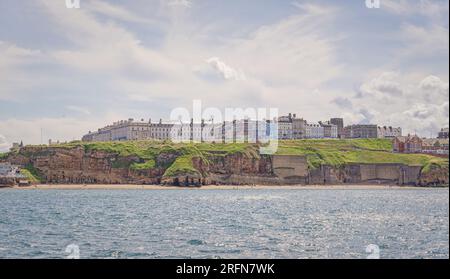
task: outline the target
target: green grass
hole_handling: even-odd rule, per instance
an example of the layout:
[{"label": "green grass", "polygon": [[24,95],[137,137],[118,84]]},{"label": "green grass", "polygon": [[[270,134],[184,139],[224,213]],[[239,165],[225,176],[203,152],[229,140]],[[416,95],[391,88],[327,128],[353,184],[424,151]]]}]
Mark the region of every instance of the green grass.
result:
[{"label": "green grass", "polygon": [[437,164],[433,163],[429,163],[427,164],[423,167],[422,172],[427,173],[433,170],[433,169],[440,168],[441,166]]},{"label": "green grass", "polygon": [[135,163],[131,164],[130,168],[133,170],[146,170],[153,169],[156,165],[155,161],[152,159],[142,163]]},{"label": "green grass", "polygon": [[21,170],[21,174],[22,174],[32,183],[39,183],[43,180],[38,170],[33,167],[33,165],[29,164],[22,168]]},{"label": "green grass", "polygon": [[391,141],[386,139],[348,139],[346,140],[308,140],[280,141],[277,154],[282,155],[302,155],[306,156],[309,167],[312,169],[316,168],[323,164],[335,166],[340,166],[349,163],[400,163],[408,165],[415,165],[426,166],[430,164],[443,167],[448,165],[448,159],[435,157],[430,155],[422,154],[404,154],[392,153]]},{"label": "green grass", "polygon": [[349,140],[344,140],[344,142],[357,148],[368,150],[386,151],[389,152],[392,150],[392,141],[388,139],[347,139]]},{"label": "green grass", "polygon": [[0,153],[0,160],[5,159],[9,156],[9,152],[4,152],[6,153]]},{"label": "green grass", "polygon": [[250,158],[259,158],[258,147],[256,144],[242,143],[224,143],[226,144],[218,143],[214,144],[210,143],[197,143],[199,144],[194,144],[197,148],[200,151],[207,154],[212,154],[220,156],[225,156],[235,154],[242,154]]},{"label": "green grass", "polygon": [[193,161],[192,163],[193,156],[191,155],[185,155],[178,157],[172,165],[168,168],[166,170],[163,176],[164,177],[173,177],[179,175],[184,175],[188,174],[201,176],[201,174],[193,165]]},{"label": "green grass", "polygon": [[161,153],[169,153],[173,152],[188,153],[210,153],[220,153],[226,155],[237,153],[242,153],[251,156],[258,156],[256,145],[245,143],[224,143],[172,143],[168,142],[145,140],[147,141],[127,141],[105,142],[79,142],[79,141],[56,145],[53,147],[68,148],[83,147],[86,151],[95,150],[118,154],[121,156],[136,156],[143,159],[151,159]]}]

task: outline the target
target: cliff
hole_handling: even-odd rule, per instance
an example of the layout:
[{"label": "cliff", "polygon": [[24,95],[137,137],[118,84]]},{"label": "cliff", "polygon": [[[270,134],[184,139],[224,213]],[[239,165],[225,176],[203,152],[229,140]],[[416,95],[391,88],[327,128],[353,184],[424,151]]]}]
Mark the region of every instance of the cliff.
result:
[{"label": "cliff", "polygon": [[395,154],[388,151],[386,141],[375,140],[319,141],[292,141],[280,142],[279,151],[274,155],[259,155],[257,144],[179,144],[152,141],[138,142],[83,143],[77,142],[52,146],[28,146],[4,156],[3,160],[23,166],[36,180],[47,183],[89,184],[93,183],[112,184],[154,184],[187,185],[224,184],[256,184],[275,185],[298,184],[342,184],[347,183],[358,184],[371,183],[410,185],[448,185],[448,159],[419,154]]}]

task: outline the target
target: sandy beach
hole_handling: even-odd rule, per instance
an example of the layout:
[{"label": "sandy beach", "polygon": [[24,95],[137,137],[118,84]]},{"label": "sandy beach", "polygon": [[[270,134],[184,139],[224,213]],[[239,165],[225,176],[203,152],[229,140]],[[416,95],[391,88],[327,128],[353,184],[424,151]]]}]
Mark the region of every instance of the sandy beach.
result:
[{"label": "sandy beach", "polygon": [[9,189],[35,190],[49,190],[53,189],[64,190],[246,190],[251,189],[255,190],[274,189],[274,190],[279,189],[301,190],[310,189],[354,189],[369,190],[378,189],[432,189],[429,187],[417,187],[409,186],[387,185],[293,185],[279,186],[275,185],[273,186],[257,185],[253,186],[245,185],[218,185],[220,186],[210,185],[198,187],[181,187],[171,186],[149,185],[144,185],[122,184],[117,185],[105,184],[40,184],[29,186],[21,187],[17,186],[11,187]]}]

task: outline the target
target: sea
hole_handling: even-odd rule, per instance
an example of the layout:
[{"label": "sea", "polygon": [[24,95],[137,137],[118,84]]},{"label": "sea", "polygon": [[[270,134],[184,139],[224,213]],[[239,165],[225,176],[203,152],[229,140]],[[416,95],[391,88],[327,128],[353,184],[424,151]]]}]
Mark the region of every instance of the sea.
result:
[{"label": "sea", "polygon": [[183,258],[284,258],[293,259],[316,258],[336,258],[355,259],[378,258],[449,258],[449,188],[386,189],[287,189],[173,190],[36,190],[0,189],[0,258],[148,258],[152,259]]}]

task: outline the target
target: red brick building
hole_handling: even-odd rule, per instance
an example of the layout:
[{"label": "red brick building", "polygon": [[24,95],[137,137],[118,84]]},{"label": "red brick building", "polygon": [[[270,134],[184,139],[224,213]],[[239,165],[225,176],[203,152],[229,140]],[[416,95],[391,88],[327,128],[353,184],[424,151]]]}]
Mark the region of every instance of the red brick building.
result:
[{"label": "red brick building", "polygon": [[425,153],[441,155],[448,155],[449,153],[449,139],[443,139],[437,138],[439,139],[423,139],[422,148],[422,152]]},{"label": "red brick building", "polygon": [[421,153],[422,151],[422,144],[423,142],[421,138],[420,138],[416,135],[410,136],[412,135],[408,135],[408,136],[395,137],[392,143],[394,152],[403,153]]}]

